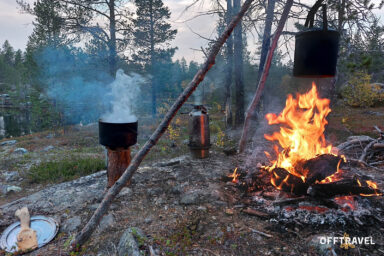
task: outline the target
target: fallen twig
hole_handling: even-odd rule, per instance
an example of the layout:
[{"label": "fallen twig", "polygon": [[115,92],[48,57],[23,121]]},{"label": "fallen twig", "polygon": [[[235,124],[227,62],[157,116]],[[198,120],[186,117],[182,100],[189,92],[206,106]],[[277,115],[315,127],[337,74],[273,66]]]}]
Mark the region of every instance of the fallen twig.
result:
[{"label": "fallen twig", "polygon": [[337,146],[337,149],[340,151],[344,151],[351,148],[357,146],[361,146],[363,142],[364,143],[373,141],[375,139],[368,137],[367,137],[363,139],[356,139],[347,141]]},{"label": "fallen twig", "polygon": [[252,228],[249,228],[251,231],[258,234],[269,238],[273,238],[273,236],[269,234],[263,232]]},{"label": "fallen twig", "polygon": [[255,209],[249,208],[247,208],[243,210],[243,212],[248,214],[251,215],[264,218],[270,217],[270,214],[263,212],[260,211]]},{"label": "fallen twig", "polygon": [[130,164],[123,174],[111,188],[107,192],[99,206],[94,213],[89,221],[76,237],[71,242],[71,251],[79,250],[82,245],[87,241],[99,223],[101,219],[108,210],[111,203],[125,185],[129,182],[143,160],[149,152],[157,143],[160,138],[167,129],[170,123],[177,112],[204,79],[205,76],[215,63],[215,59],[221,48],[234,29],[235,27],[242,18],[251,5],[254,0],[246,0],[239,13],[234,17],[229,25],[215,42],[211,49],[207,59],[202,67],[198,71],[181,95],[176,100],[150,138],[138,152],[135,156]]},{"label": "fallen twig", "polygon": [[364,149],[359,159],[359,161],[364,162],[365,162],[366,157],[369,149],[376,143],[378,142],[378,139],[375,140],[370,142]]}]

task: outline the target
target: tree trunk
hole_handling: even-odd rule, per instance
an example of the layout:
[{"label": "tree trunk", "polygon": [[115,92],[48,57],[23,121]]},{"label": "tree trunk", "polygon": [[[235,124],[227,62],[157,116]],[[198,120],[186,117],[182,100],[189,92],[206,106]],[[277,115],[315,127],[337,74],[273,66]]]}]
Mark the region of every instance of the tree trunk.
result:
[{"label": "tree trunk", "polygon": [[[276,0],[268,0],[268,5],[266,11],[266,19],[263,37],[263,39],[260,56],[259,66],[258,73],[256,81],[256,85],[258,85],[259,84],[262,73],[264,67],[270,44],[271,35],[271,31],[274,15],[274,11]],[[260,111],[262,105],[264,101],[264,99],[263,94],[257,107]],[[256,122],[258,116],[257,111],[255,111],[255,112],[253,116]]]},{"label": "tree trunk", "polygon": [[265,63],[268,51],[270,45],[271,31],[274,16],[274,12],[275,4],[276,0],[268,0],[268,5],[266,11],[266,20],[264,29],[263,40],[261,49],[259,65],[258,74],[257,78],[256,83],[258,86],[260,80]]},{"label": "tree trunk", "polygon": [[92,234],[103,216],[108,210],[111,203],[127,182],[129,182],[142,161],[156,143],[167,129],[170,123],[178,111],[196,89],[199,84],[203,81],[205,76],[207,73],[215,63],[215,58],[223,45],[231,34],[233,30],[249,8],[253,0],[246,0],[240,12],[235,16],[230,24],[216,41],[212,47],[208,56],[205,62],[183,92],[177,99],[163,119],[162,121],[150,138],[134,157],[131,163],[120,178],[108,191],[97,209],[89,221],[77,236],[71,242],[71,250],[79,250],[81,246],[85,243]]},{"label": "tree trunk", "polygon": [[[243,61],[243,51],[242,28],[242,23],[241,20],[234,30],[234,72],[235,76],[234,78],[235,82],[236,94],[236,103],[235,124],[237,126],[243,124],[244,118],[244,94]],[[240,8],[240,4],[241,0],[234,0],[234,12],[238,12]]]},{"label": "tree trunk", "polygon": [[239,151],[244,152],[246,144],[248,138],[248,134],[251,124],[251,118],[253,115],[263,92],[268,75],[272,60],[275,49],[276,49],[279,38],[284,27],[293,3],[293,0],[287,0],[282,14],[278,24],[277,28],[273,37],[272,43],[270,47],[267,55],[266,62],[264,66],[261,78],[259,82],[258,87],[255,94],[253,99],[247,110],[244,125],[242,134],[239,145]]},{"label": "tree trunk", "polygon": [[115,77],[117,68],[117,61],[116,40],[116,29],[115,8],[115,0],[110,0],[108,4],[110,13],[109,19],[110,19],[109,29],[110,31],[109,48],[109,65],[110,73],[112,77]]},{"label": "tree trunk", "polygon": [[107,176],[108,180],[107,187],[108,188],[112,187],[115,183],[122,175],[131,162],[131,153],[130,148],[126,149],[121,148],[113,150],[108,148],[108,159]]},{"label": "tree trunk", "polygon": [[151,50],[150,54],[151,60],[151,64],[150,71],[152,76],[151,80],[152,100],[152,113],[153,117],[156,117],[157,111],[157,99],[156,86],[157,86],[156,82],[155,67],[155,52],[154,31],[154,27],[153,6],[153,0],[149,0],[150,6],[150,36]]},{"label": "tree trunk", "polygon": [[[228,128],[232,127],[233,123],[232,114],[232,100],[231,93],[232,95],[231,88],[232,83],[233,63],[233,37],[231,34],[227,40],[226,46],[227,48],[226,78],[225,85],[225,109],[226,123],[226,127]],[[227,0],[227,7],[226,20],[227,26],[229,25],[232,19],[233,14],[232,5],[232,0]]]}]

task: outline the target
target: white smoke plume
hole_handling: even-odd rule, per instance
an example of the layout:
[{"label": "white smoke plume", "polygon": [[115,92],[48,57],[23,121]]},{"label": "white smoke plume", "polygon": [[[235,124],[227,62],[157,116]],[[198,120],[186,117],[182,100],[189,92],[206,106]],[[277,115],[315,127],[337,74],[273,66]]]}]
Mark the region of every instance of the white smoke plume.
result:
[{"label": "white smoke plume", "polygon": [[140,86],[146,82],[145,78],[138,74],[134,74],[130,75],[125,74],[123,70],[119,69],[116,74],[116,79],[109,85],[110,89],[110,94],[112,102],[112,108],[110,112],[106,113],[101,117],[102,121],[106,122],[117,123],[125,123],[136,122],[137,118],[134,113],[135,108],[137,107],[139,103],[138,101],[140,94]]}]

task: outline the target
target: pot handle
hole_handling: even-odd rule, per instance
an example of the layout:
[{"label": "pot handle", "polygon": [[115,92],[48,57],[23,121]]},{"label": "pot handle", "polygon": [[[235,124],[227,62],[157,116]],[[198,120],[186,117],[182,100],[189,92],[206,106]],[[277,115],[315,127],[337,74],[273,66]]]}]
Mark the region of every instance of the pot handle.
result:
[{"label": "pot handle", "polygon": [[322,4],[324,0],[318,0],[310,10],[307,16],[305,24],[305,27],[312,28],[313,28],[315,15],[320,7],[323,7],[323,30],[327,30],[328,28],[327,13],[326,4]]}]

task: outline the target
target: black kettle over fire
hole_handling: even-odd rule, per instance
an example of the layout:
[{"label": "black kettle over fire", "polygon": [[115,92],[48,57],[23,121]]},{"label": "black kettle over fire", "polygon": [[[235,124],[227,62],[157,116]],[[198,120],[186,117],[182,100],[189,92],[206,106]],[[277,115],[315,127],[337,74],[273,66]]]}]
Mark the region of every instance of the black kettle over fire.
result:
[{"label": "black kettle over fire", "polygon": [[[326,5],[322,4],[323,0],[318,0],[309,12],[304,26],[310,29],[299,33],[295,37],[296,41],[295,48],[294,62],[293,75],[297,77],[333,77],[336,73],[336,69],[340,36],[338,31],[328,29],[328,25],[326,9]],[[316,13],[321,5],[323,8],[323,29],[313,28],[314,18]]]}]

